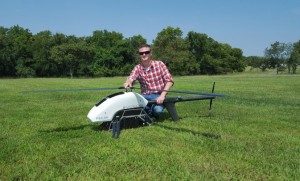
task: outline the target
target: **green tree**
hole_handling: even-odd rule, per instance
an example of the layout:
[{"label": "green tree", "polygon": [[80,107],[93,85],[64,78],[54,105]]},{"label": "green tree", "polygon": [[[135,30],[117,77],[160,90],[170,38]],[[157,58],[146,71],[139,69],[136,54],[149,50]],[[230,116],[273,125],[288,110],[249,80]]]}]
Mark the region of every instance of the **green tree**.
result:
[{"label": "green tree", "polygon": [[33,36],[34,40],[32,44],[32,49],[34,64],[34,68],[37,76],[42,77],[47,77],[54,76],[59,74],[57,62],[54,61],[50,59],[50,51],[52,47],[56,45],[56,44],[55,40],[50,31],[42,31]]},{"label": "green tree", "polygon": [[197,64],[195,57],[189,50],[189,44],[186,40],[182,38],[182,31],[178,28],[168,27],[157,34],[157,38],[153,41],[152,51],[153,49],[154,54],[153,58],[163,60],[165,64],[169,67],[170,71],[175,75],[190,75],[199,73],[199,64]]},{"label": "green tree", "polygon": [[67,36],[61,33],[57,33],[53,35],[53,40],[54,38],[55,45],[62,45],[60,44],[68,43],[68,39]]},{"label": "green tree", "polygon": [[263,71],[265,71],[268,67],[268,62],[264,57],[254,56],[248,56],[250,57],[246,57],[246,59],[247,65],[252,67],[253,68],[258,68],[262,70]]},{"label": "green tree", "polygon": [[12,72],[15,72],[15,69],[13,63],[11,66],[10,56],[10,52],[11,52],[8,46],[8,40],[6,34],[8,30],[8,28],[3,28],[5,27],[0,26],[0,76],[7,76],[11,75]]},{"label": "green tree", "polygon": [[223,72],[223,68],[221,66],[221,61],[219,61],[219,60],[212,57],[211,55],[205,54],[202,59],[201,62],[201,67],[200,65],[201,73],[202,74],[208,74],[210,75],[215,74],[219,74]]},{"label": "green tree", "polygon": [[[88,43],[81,41],[83,42],[73,43],[67,43],[55,46],[50,50],[50,58],[59,64],[61,64],[69,70],[69,74],[72,79],[74,75],[74,72],[76,75],[80,75],[85,67],[86,69],[88,65],[88,63],[86,63],[93,59],[94,53],[91,47],[86,44]],[[86,65],[87,66],[82,66],[82,65]]]},{"label": "green tree", "polygon": [[[32,58],[32,54],[30,50],[30,47],[32,43],[32,35],[28,29],[24,29],[18,26],[14,26],[8,29],[2,28],[1,27],[0,43],[1,61],[0,66],[2,70],[2,76],[16,76],[16,75],[24,77],[31,76],[35,75],[34,71],[31,66],[33,62]],[[31,71],[24,71],[22,70],[27,69]]]},{"label": "green tree", "polygon": [[290,58],[289,58],[287,63],[288,65],[289,72],[292,72],[294,75],[296,72],[297,67],[300,63],[300,39],[299,41],[293,44],[293,49],[292,49]]},{"label": "green tree", "polygon": [[190,46],[189,50],[191,51],[196,58],[197,60],[197,62],[201,62],[202,59],[206,54],[211,55],[212,53],[211,49],[212,49],[213,46],[212,46],[215,42],[212,38],[208,37],[208,35],[191,31],[187,34],[186,40],[189,42]]},{"label": "green tree", "polygon": [[93,75],[100,76],[113,76],[117,74],[117,70],[122,66],[123,57],[121,57],[118,53],[118,49],[117,47],[122,44],[123,39],[123,35],[114,31],[110,32],[106,30],[96,30],[98,31],[94,31],[92,36],[87,38],[87,42],[93,46],[95,53],[94,59],[92,64],[91,67]]},{"label": "green tree", "polygon": [[31,77],[35,76],[35,72],[32,66],[34,62],[32,54],[30,47],[31,47],[33,41],[32,37],[32,33],[27,29],[24,29],[18,26],[11,27],[8,33],[9,39],[13,41],[12,44],[12,60],[16,60],[16,74],[21,77]]},{"label": "green tree", "polygon": [[94,46],[95,55],[92,66],[92,71],[94,75],[99,76],[109,76],[124,75],[128,75],[130,71],[137,62],[137,48],[142,44],[147,41],[140,35],[136,36],[126,39],[124,39],[122,34],[114,32],[110,32],[106,30],[101,31],[95,31],[92,37],[88,37],[87,41]]},{"label": "green tree", "polygon": [[246,67],[246,63],[242,54],[243,54],[242,50],[238,48],[233,48],[228,44],[220,44],[220,48],[219,52],[220,54],[218,58],[221,62],[221,65],[223,73],[232,72],[240,72],[244,71],[245,67]]},{"label": "green tree", "polygon": [[116,45],[118,41],[123,40],[123,38],[124,38],[122,34],[114,31],[110,32],[106,30],[98,30],[94,31],[92,36],[87,38],[87,42],[92,45],[98,48],[108,48],[112,47]]},{"label": "green tree", "polygon": [[271,44],[271,47],[265,49],[265,57],[268,59],[270,68],[276,68],[276,70],[277,74],[285,69],[286,62],[290,55],[289,49],[289,45],[284,43],[281,43],[277,41],[275,43]]},{"label": "green tree", "polygon": [[[200,65],[200,69],[202,74],[218,74],[230,72],[240,72],[244,70],[246,66],[246,64],[243,57],[243,53],[241,49],[237,48],[233,48],[227,44],[222,44],[209,37],[205,34],[195,32],[191,31],[192,32],[188,32],[186,39],[190,45],[190,52],[195,56],[197,61]],[[210,68],[212,70],[206,70]]]}]

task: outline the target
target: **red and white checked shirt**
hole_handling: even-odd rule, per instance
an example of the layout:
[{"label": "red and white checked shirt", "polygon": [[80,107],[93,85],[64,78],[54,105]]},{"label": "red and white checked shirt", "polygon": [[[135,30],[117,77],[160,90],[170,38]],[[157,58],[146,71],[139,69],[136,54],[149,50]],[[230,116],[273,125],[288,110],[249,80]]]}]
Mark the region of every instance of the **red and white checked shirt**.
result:
[{"label": "red and white checked shirt", "polygon": [[136,65],[133,69],[129,77],[127,78],[132,80],[134,80],[132,81],[138,80],[140,83],[142,91],[142,94],[147,94],[156,93],[160,92],[156,90],[163,90],[167,82],[172,82],[174,83],[172,76],[169,71],[166,65],[161,61],[151,61],[150,65],[150,69],[146,70],[141,64]]}]

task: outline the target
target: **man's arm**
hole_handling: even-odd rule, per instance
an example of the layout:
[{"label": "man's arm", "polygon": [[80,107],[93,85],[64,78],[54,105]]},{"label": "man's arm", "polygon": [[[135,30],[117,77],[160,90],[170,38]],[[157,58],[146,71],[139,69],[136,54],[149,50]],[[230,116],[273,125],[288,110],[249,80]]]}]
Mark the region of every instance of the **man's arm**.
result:
[{"label": "man's arm", "polygon": [[137,79],[139,73],[139,69],[138,65],[134,67],[129,76],[123,85],[124,87],[125,88],[132,87],[133,82]]},{"label": "man's arm", "polygon": [[156,102],[157,100],[157,104],[162,104],[164,100],[166,95],[168,92],[166,91],[170,90],[171,86],[172,88],[173,82],[167,82],[164,88],[165,91],[162,91],[160,95],[157,99]]}]

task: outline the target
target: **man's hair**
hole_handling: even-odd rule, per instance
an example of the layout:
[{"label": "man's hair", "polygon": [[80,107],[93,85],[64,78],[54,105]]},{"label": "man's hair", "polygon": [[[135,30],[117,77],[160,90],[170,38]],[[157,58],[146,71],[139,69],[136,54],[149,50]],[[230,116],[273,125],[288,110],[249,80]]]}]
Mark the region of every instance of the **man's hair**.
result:
[{"label": "man's hair", "polygon": [[150,48],[151,51],[150,45],[148,44],[142,44],[139,48],[139,49],[142,48],[146,47]]}]

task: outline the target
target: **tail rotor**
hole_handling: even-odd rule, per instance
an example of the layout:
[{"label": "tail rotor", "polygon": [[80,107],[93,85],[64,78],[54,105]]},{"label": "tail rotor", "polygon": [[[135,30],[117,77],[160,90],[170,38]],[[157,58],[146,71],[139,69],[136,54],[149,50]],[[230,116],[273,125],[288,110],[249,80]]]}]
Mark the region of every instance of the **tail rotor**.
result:
[{"label": "tail rotor", "polygon": [[[210,111],[212,107],[212,103],[213,99],[210,99],[209,109]],[[212,89],[212,95],[214,93],[215,83],[214,81]]]}]

